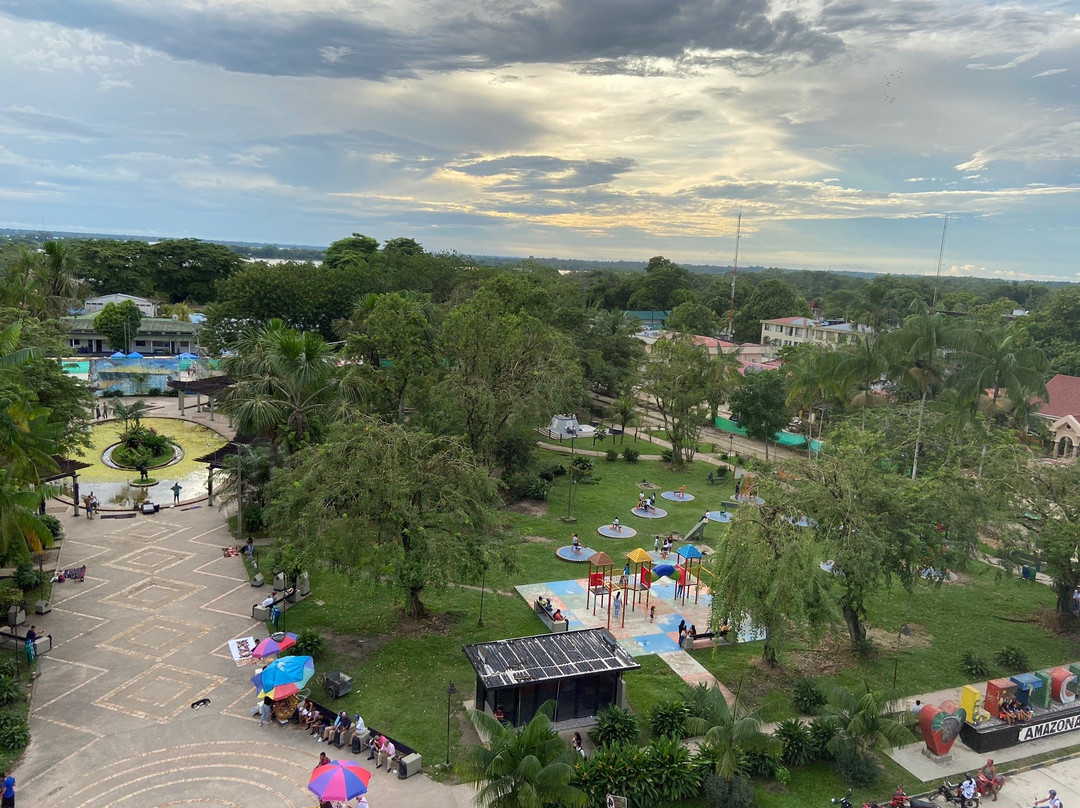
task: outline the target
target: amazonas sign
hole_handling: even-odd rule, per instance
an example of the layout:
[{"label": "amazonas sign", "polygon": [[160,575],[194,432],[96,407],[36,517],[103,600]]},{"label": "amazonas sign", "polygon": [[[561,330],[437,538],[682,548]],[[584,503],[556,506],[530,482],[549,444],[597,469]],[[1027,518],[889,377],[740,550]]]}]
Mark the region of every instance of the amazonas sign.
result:
[{"label": "amazonas sign", "polygon": [[1075,730],[1080,728],[1080,715],[1074,715],[1034,725],[1023,726],[1019,734],[1019,742],[1023,742]]}]

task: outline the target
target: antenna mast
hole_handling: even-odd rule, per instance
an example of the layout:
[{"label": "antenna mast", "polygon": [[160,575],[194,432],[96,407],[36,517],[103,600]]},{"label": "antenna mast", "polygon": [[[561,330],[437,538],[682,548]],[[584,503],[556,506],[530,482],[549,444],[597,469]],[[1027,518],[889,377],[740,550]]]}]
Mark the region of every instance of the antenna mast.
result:
[{"label": "antenna mast", "polygon": [[943,255],[946,237],[948,221],[948,213],[946,212],[944,217],[943,230],[942,234],[934,288],[933,300],[930,313],[935,314],[938,298],[938,290],[943,259]]},{"label": "antenna mast", "polygon": [[728,336],[729,340],[733,341],[734,333],[733,327],[735,304],[735,294],[740,240],[741,236],[741,208],[740,206],[737,222],[737,229],[735,250],[730,297],[730,302]]}]

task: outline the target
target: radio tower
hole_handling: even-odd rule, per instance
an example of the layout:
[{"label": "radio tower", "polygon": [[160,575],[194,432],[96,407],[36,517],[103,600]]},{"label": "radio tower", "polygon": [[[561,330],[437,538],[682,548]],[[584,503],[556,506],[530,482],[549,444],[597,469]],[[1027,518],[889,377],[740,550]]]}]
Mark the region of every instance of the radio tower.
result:
[{"label": "radio tower", "polygon": [[736,239],[731,288],[728,333],[728,339],[734,342],[734,333],[733,328],[735,305],[735,294],[738,263],[740,236],[741,238],[741,206],[738,214]]}]

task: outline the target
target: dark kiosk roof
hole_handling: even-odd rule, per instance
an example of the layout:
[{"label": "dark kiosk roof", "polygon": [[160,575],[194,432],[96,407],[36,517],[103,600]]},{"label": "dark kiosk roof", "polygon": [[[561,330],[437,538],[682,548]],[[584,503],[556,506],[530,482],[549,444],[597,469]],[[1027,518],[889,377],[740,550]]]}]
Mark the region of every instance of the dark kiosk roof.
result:
[{"label": "dark kiosk roof", "polygon": [[233,379],[227,376],[213,376],[202,379],[194,380],[170,380],[165,383],[169,388],[189,394],[199,394],[212,396],[229,387],[235,383]]},{"label": "dark kiosk roof", "polygon": [[535,682],[570,678],[611,671],[625,671],[641,667],[609,632],[602,628],[595,628],[503,640],[466,646],[463,650],[486,688],[500,688]]}]

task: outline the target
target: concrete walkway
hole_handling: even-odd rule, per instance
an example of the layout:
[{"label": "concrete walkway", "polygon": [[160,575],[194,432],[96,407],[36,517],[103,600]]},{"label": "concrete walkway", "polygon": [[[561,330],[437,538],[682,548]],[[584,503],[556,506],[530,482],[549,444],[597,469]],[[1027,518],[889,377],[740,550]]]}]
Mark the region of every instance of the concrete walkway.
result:
[{"label": "concrete walkway", "polygon": [[[52,613],[34,618],[39,632],[53,634],[56,648],[41,659],[31,714],[32,743],[14,772],[21,804],[68,808],[201,805],[252,807],[310,808],[316,801],[305,785],[321,751],[354,759],[349,751],[329,750],[292,725],[261,728],[249,712],[256,699],[249,678],[254,668],[235,665],[226,642],[234,637],[265,636],[265,626],[250,619],[251,606],[266,593],[249,587],[241,558],[223,556],[222,549],[233,542],[217,509],[174,510],[122,520],[75,519],[57,503],[49,509],[62,520],[68,535],[61,548],[61,566],[88,565],[86,581],[55,585]],[[421,774],[406,781],[375,771],[369,799],[374,808],[425,805],[470,807],[474,791],[470,786],[444,787]],[[211,705],[194,711],[190,705],[205,697]]]}]

